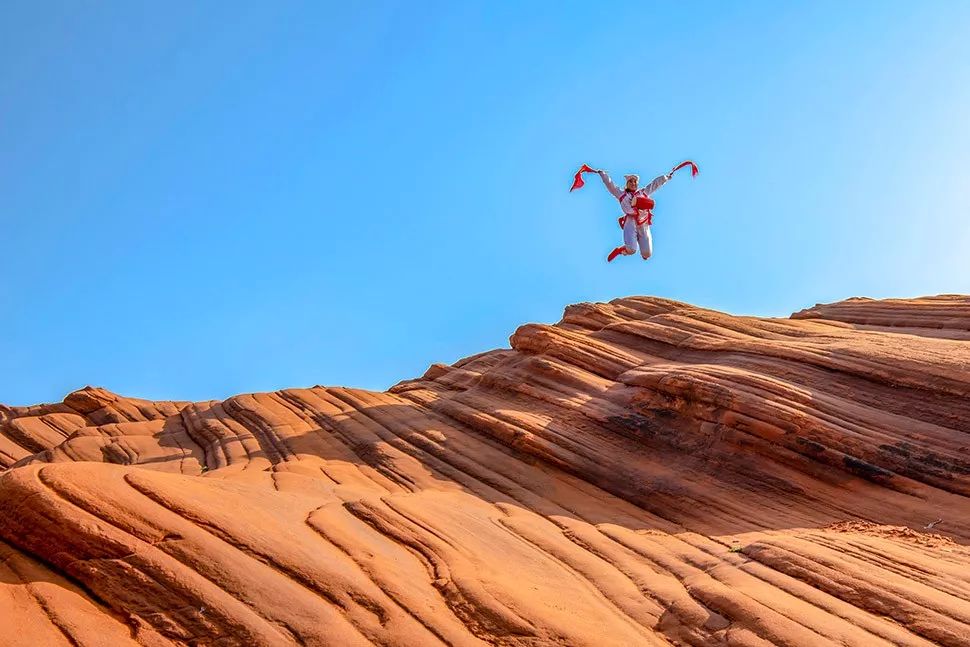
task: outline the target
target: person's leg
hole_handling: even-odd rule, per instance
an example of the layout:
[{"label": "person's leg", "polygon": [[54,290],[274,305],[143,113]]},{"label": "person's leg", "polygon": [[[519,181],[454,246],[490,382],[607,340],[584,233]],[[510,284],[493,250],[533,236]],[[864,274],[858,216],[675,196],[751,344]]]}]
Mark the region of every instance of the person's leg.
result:
[{"label": "person's leg", "polygon": [[652,238],[649,225],[644,224],[637,227],[636,232],[641,255],[644,260],[646,260],[650,258],[652,254]]},{"label": "person's leg", "polygon": [[610,262],[616,258],[619,254],[628,255],[636,254],[637,244],[637,228],[634,218],[630,217],[626,219],[623,229],[624,244],[614,249],[609,255],[607,260]]},{"label": "person's leg", "polygon": [[625,255],[631,255],[636,253],[637,247],[637,239],[638,237],[636,219],[633,217],[628,217],[625,222],[623,231],[624,245],[624,250],[622,253]]}]

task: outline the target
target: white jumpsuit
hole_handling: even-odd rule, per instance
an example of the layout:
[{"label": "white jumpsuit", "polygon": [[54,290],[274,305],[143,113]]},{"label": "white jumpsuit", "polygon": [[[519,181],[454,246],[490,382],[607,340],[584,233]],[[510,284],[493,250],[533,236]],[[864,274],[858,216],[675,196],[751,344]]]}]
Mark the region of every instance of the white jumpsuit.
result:
[{"label": "white jumpsuit", "polygon": [[631,255],[636,253],[638,244],[642,258],[646,261],[652,254],[652,239],[649,224],[645,223],[641,225],[637,225],[637,216],[645,217],[646,212],[638,214],[632,203],[634,198],[639,195],[648,196],[664,185],[671,177],[664,175],[659,176],[652,180],[649,184],[633,193],[618,188],[605,171],[600,171],[599,174],[608,191],[619,200],[623,213],[629,216],[625,222],[623,231],[624,245],[623,255]]}]

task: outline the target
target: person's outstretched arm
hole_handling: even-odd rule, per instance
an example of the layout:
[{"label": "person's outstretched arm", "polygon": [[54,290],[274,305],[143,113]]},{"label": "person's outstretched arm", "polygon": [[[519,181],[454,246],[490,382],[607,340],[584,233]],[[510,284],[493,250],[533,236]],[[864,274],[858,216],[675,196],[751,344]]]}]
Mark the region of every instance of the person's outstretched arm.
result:
[{"label": "person's outstretched arm", "polygon": [[644,187],[644,191],[647,195],[651,194],[663,186],[666,182],[670,180],[673,174],[665,174],[657,177],[651,181],[648,185]]},{"label": "person's outstretched arm", "polygon": [[609,176],[606,171],[602,170],[597,171],[604,184],[606,188],[614,197],[619,198],[623,193],[614,183]]}]

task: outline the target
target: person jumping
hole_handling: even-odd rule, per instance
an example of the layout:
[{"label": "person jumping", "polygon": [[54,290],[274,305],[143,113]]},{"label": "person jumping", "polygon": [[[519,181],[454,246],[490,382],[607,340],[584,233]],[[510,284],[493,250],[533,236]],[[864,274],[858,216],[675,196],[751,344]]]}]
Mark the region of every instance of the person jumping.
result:
[{"label": "person jumping", "polygon": [[639,247],[640,254],[644,261],[652,256],[652,238],[650,230],[655,202],[650,196],[672,178],[673,174],[679,169],[689,165],[693,175],[697,175],[697,166],[692,162],[688,161],[679,165],[666,174],[657,177],[644,187],[639,187],[639,176],[635,174],[624,175],[626,182],[624,190],[618,188],[605,170],[595,169],[585,165],[577,172],[571,191],[584,186],[582,174],[589,172],[598,173],[607,190],[619,201],[623,215],[618,220],[623,232],[624,244],[611,251],[607,258],[608,263],[620,255],[634,255]]}]

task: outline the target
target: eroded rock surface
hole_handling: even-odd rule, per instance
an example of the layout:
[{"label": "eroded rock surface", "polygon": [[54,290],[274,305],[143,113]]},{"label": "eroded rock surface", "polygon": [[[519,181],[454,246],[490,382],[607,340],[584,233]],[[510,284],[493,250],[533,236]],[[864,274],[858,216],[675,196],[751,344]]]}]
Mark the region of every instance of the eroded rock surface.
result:
[{"label": "eroded rock surface", "polygon": [[811,308],[785,320],[737,317],[652,297],[568,307],[560,324],[523,326],[511,337],[511,349],[483,353],[379,393],[343,388],[293,389],[202,403],[146,402],[88,388],[72,394],[61,404],[0,409],[0,534],[0,621],[0,645],[720,645],[970,645],[970,297],[951,296],[912,300],[855,300]]}]

